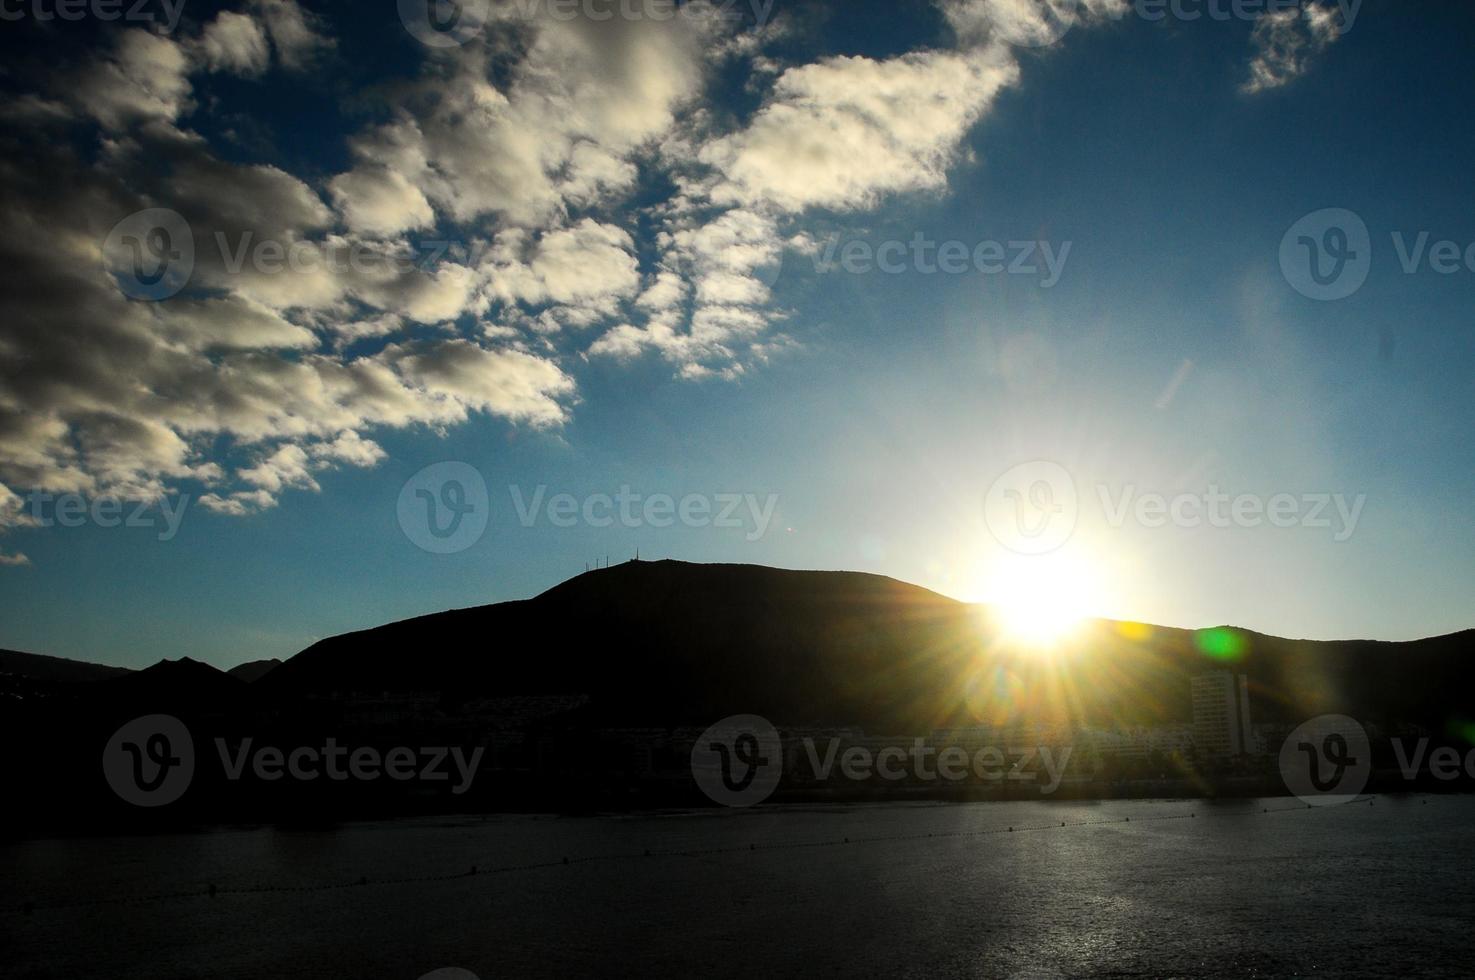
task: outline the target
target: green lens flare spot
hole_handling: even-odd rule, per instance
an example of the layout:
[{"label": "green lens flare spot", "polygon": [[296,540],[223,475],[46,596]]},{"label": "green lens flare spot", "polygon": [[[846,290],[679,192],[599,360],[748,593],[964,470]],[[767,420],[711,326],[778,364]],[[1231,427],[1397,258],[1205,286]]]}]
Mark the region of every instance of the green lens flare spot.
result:
[{"label": "green lens flare spot", "polygon": [[1225,628],[1214,628],[1197,631],[1194,641],[1200,652],[1217,661],[1226,662],[1236,661],[1242,658],[1248,646],[1247,639],[1239,632]]},{"label": "green lens flare spot", "polygon": [[1446,724],[1446,731],[1450,736],[1461,739],[1468,744],[1475,745],[1475,723],[1460,717],[1455,717],[1448,720]]}]

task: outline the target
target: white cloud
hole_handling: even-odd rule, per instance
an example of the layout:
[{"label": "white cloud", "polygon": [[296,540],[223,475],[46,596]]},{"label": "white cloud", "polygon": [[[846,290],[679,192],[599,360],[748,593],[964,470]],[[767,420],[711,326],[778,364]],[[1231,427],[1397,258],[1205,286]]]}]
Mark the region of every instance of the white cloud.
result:
[{"label": "white cloud", "polygon": [[207,493],[200,496],[197,503],[210,511],[231,516],[242,516],[275,506],[277,499],[273,494],[263,489],[253,491],[237,491],[225,497],[215,493]]},{"label": "white cloud", "polygon": [[385,452],[377,443],[363,438],[357,431],[347,430],[331,441],[317,444],[313,447],[313,454],[318,458],[360,467],[367,467],[375,465],[385,457]]},{"label": "white cloud", "polygon": [[[654,351],[683,379],[734,377],[790,346],[771,292],[785,247],[804,242],[809,210],[861,211],[901,192],[941,192],[968,133],[1019,74],[1007,41],[1030,31],[1024,7],[1001,0],[944,3],[958,46],[879,59],[844,55],[786,68],[758,52],[778,31],[724,40],[718,19],[598,22],[501,14],[482,42],[429,53],[416,80],[386,87],[382,116],[348,142],[349,169],[307,179],[266,163],[223,158],[186,126],[196,105],[190,77],[209,71],[257,76],[272,67],[310,70],[335,43],[293,0],[251,0],[178,41],[128,29],[100,59],[60,74],[61,86],[16,100],[10,119],[94,118],[103,129],[94,154],[80,154],[65,141],[38,148],[29,169],[0,159],[0,260],[16,284],[0,301],[0,479],[12,486],[156,496],[184,480],[202,485],[201,505],[226,515],[271,508],[290,489],[314,491],[329,468],[373,466],[385,457],[375,432],[416,427],[439,432],[479,414],[542,429],[566,422],[578,391],[566,367],[589,355],[625,359]],[[125,300],[103,268],[100,243],[116,220],[143,207],[174,208],[193,229],[197,255],[189,290],[160,304]],[[732,119],[705,102],[711,64],[740,56],[755,61],[748,90],[759,96],[758,109]],[[264,245],[323,257],[305,267],[267,267],[255,249]],[[411,237],[461,237],[466,248],[429,262]],[[1101,18],[1115,0],[1087,0],[1072,23]],[[676,189],[660,202],[643,196],[666,185]],[[202,112],[221,108],[201,94]]]},{"label": "white cloud", "polygon": [[[473,302],[480,282],[475,270],[446,261],[427,269],[383,264],[362,273],[325,268],[267,273],[247,263],[234,275],[212,245],[215,230],[260,232],[286,242],[320,235],[333,216],[308,187],[278,169],[223,163],[185,133],[153,130],[104,157],[107,173],[72,157],[64,146],[42,151],[40,167],[0,161],[0,180],[10,191],[0,206],[0,259],[17,277],[3,300],[5,328],[0,345],[0,478],[7,486],[152,499],[184,480],[204,484],[203,506],[230,514],[269,508],[288,487],[311,489],[321,468],[371,465],[383,455],[370,434],[377,428],[445,427],[480,413],[538,427],[564,422],[575,383],[549,356],[455,337],[409,339],[411,325],[455,316]],[[104,268],[100,247],[110,225],[142,204],[124,185],[150,191],[149,201],[190,214],[198,249],[194,283],[210,293],[188,292],[160,303],[133,303],[119,291]],[[345,334],[378,344],[381,349],[349,357],[341,350]],[[230,459],[243,456],[251,460],[230,473]]]},{"label": "white cloud", "polygon": [[299,446],[289,444],[280,447],[253,467],[241,469],[237,474],[242,480],[270,493],[275,494],[287,487],[297,487],[318,491],[320,487],[310,473],[310,462],[306,451]]},{"label": "white cloud", "polygon": [[[509,82],[501,89],[491,80],[496,45],[469,44],[427,64],[426,76],[403,93],[395,120],[362,134],[355,142],[358,167],[395,172],[450,218],[463,222],[494,213],[515,224],[539,226],[558,222],[570,201],[585,207],[627,190],[636,173],[628,157],[672,126],[677,108],[700,92],[703,23],[684,16],[663,22],[564,20],[547,16],[515,26],[531,39]],[[339,183],[348,200],[355,184]]]},{"label": "white cloud", "polygon": [[318,20],[304,11],[294,0],[254,0],[252,8],[264,21],[281,65],[290,70],[300,70],[308,67],[319,53],[334,46],[334,41],[321,31]]},{"label": "white cloud", "polygon": [[288,321],[277,312],[250,298],[234,295],[207,299],[180,298],[167,304],[155,304],[145,309],[156,318],[160,339],[193,350],[280,348],[310,348],[316,346],[317,339],[311,330]]},{"label": "white cloud", "polygon": [[517,228],[499,235],[484,267],[492,294],[503,302],[533,304],[553,303],[589,307],[612,314],[616,301],[635,295],[640,281],[632,237],[620,227],[586,218],[570,227],[553,229],[535,237]]},{"label": "white cloud", "polygon": [[[24,500],[8,487],[0,482],[0,535],[15,527],[28,526],[34,523],[34,519],[24,511]],[[18,567],[31,564],[29,559],[24,553],[0,551],[0,566]]]},{"label": "white cloud", "polygon": [[[653,316],[645,325],[624,321],[607,330],[587,353],[625,359],[652,348],[674,363],[681,377],[733,376],[790,344],[775,342],[766,332],[784,313],[771,307],[771,291],[785,248],[810,240],[799,224],[814,207],[846,212],[874,208],[891,194],[940,191],[946,187],[948,169],[961,155],[964,136],[990,108],[999,92],[1018,81],[1018,66],[1010,49],[986,30],[959,30],[960,49],[918,51],[884,60],[842,55],[783,70],[755,115],[735,130],[669,142],[662,154],[678,172],[681,195],[662,210],[660,268],[635,304]],[[990,1],[973,14],[977,26],[998,15],[1002,5]]]},{"label": "white cloud", "polygon": [[424,194],[399,172],[382,166],[369,165],[337,176],[329,184],[330,191],[351,230],[371,235],[388,236],[407,230],[431,227],[434,223],[434,214]]},{"label": "white cloud", "polygon": [[445,409],[444,416],[460,422],[469,411],[484,411],[537,426],[550,426],[564,423],[568,411],[559,399],[573,394],[574,382],[550,361],[518,350],[490,350],[464,339],[432,343],[390,347],[384,357],[411,388]]},{"label": "white cloud", "polygon": [[688,293],[688,287],[684,279],[677,273],[662,269],[636,299],[636,305],[646,310],[657,312],[668,310],[680,304]]},{"label": "white cloud", "polygon": [[242,75],[259,75],[269,67],[270,51],[266,31],[250,14],[223,11],[203,31],[198,43],[199,52],[209,70],[229,72]]},{"label": "white cloud", "polygon": [[992,42],[1024,47],[1045,47],[1059,42],[1073,28],[1123,16],[1129,9],[1129,0],[941,0],[940,5],[946,18],[963,44],[969,46]]},{"label": "white cloud", "polygon": [[29,523],[29,517],[24,510],[24,500],[10,488],[0,482],[0,530]]},{"label": "white cloud", "polygon": [[473,297],[477,282],[476,275],[471,269],[446,261],[433,270],[408,276],[401,281],[399,297],[384,296],[377,305],[396,310],[411,320],[427,324],[434,324],[455,319],[466,310]]},{"label": "white cloud", "polygon": [[1335,8],[1308,1],[1303,7],[1263,14],[1256,22],[1251,40],[1256,52],[1249,65],[1249,78],[1241,88],[1248,94],[1255,94],[1289,84],[1309,71],[1315,58],[1342,35]]},{"label": "white cloud", "polygon": [[862,57],[838,57],[785,71],[775,83],[773,95],[746,129],[713,141],[701,150],[701,160],[715,167],[724,179],[712,192],[714,200],[798,212],[815,205],[843,211],[874,206],[885,193],[944,188],[947,166],[955,159],[964,133],[986,110],[999,91],[1016,80],[1018,68],[1006,48],[996,46],[968,52],[923,52],[880,61]]},{"label": "white cloud", "polygon": [[191,86],[188,77],[190,63],[184,49],[173,41],[141,29],[131,28],[118,33],[113,51],[79,70],[62,88],[61,95],[71,101],[80,112],[90,115],[108,129],[118,130],[136,122],[159,121],[172,122],[190,105]]}]

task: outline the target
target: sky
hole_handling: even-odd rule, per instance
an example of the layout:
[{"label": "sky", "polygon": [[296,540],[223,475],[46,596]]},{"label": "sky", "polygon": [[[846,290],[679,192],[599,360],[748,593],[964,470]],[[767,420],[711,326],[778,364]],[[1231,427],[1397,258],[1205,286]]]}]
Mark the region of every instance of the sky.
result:
[{"label": "sky", "polygon": [[294,653],[321,637],[432,611],[528,597],[607,559],[668,558],[879,572],[957,597],[1193,628],[1226,623],[1291,637],[1409,639],[1475,626],[1475,443],[1471,439],[1475,233],[1469,185],[1475,138],[1458,108],[1475,100],[1467,53],[1475,16],[1464,4],[1071,0],[892,0],[841,4],[584,0],[374,4],[286,0],[140,5],[6,0],[0,125],[0,647],[133,666],[185,655],[222,666]]}]

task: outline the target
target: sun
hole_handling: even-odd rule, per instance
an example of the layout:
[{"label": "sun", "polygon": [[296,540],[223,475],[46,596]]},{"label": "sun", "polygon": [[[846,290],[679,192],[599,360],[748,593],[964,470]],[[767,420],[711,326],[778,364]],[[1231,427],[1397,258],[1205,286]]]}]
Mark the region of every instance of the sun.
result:
[{"label": "sun", "polygon": [[1046,591],[1010,598],[996,605],[1005,635],[1035,648],[1050,648],[1069,635],[1080,625],[1083,615],[1063,606]]},{"label": "sun", "polygon": [[1047,651],[1057,648],[1077,631],[1086,618],[1099,614],[1102,599],[1100,583],[1092,564],[1086,559],[1055,554],[1032,556],[1012,555],[992,563],[984,573],[978,592],[979,599],[990,607],[994,621],[1005,639],[1030,650]]}]

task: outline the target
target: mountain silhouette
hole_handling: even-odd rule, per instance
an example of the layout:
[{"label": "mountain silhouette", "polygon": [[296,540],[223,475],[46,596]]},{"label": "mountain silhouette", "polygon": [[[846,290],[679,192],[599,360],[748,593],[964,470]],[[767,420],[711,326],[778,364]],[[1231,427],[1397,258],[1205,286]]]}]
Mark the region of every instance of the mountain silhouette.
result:
[{"label": "mountain silhouette", "polygon": [[35,681],[65,684],[89,682],[119,676],[130,672],[128,668],[118,667],[51,656],[5,650],[0,650],[0,674],[23,676]]},{"label": "mountain silhouette", "polygon": [[283,662],[279,659],[272,658],[245,662],[229,669],[227,673],[232,676],[249,683],[255,682],[273,670]]},{"label": "mountain silhouette", "polygon": [[[1373,762],[1388,771],[1395,763],[1388,739],[1413,727],[1460,745],[1471,730],[1474,631],[1406,642],[1291,640],[1229,627],[1191,630],[1100,620],[1086,622],[1046,654],[1015,643],[989,610],[879,575],[728,564],[636,561],[583,573],[533,598],[432,614],[321,640],[279,665],[251,662],[230,673],[184,657],[134,672],[14,653],[0,658],[20,693],[0,715],[0,736],[42,749],[20,755],[6,775],[21,805],[0,816],[0,827],[23,833],[178,827],[219,820],[324,820],[452,809],[532,809],[584,812],[596,807],[681,806],[704,802],[688,767],[697,732],[730,715],[758,714],[792,737],[811,729],[848,729],[847,737],[928,737],[938,729],[985,729],[998,738],[1092,745],[1091,728],[1108,731],[1192,722],[1192,678],[1209,670],[1247,675],[1252,723],[1268,723],[1266,753],[1251,759],[1144,758],[1100,768],[1070,791],[1085,795],[1248,795],[1281,793],[1274,736],[1322,713],[1349,714],[1378,733]],[[248,768],[229,779],[219,759],[258,750],[326,745],[360,747],[455,746],[486,751],[485,771],[470,792],[454,796],[446,783],[269,779]],[[173,718],[190,733],[199,766],[184,800],[158,810],[130,806],[106,782],[97,760],[121,726],[158,716]],[[842,782],[790,788],[794,799],[887,798],[885,794],[1009,794],[1015,785],[870,787]]]},{"label": "mountain silhouette", "polygon": [[127,674],[128,669],[56,657],[5,650],[0,650],[0,698],[16,701],[56,695],[72,685],[87,684]]},{"label": "mountain silhouette", "polygon": [[163,660],[147,668],[106,679],[79,692],[85,700],[106,703],[152,703],[161,709],[171,704],[197,709],[203,705],[217,705],[240,700],[247,687],[245,682],[213,666],[186,657],[173,660]]},{"label": "mountain silhouette", "polygon": [[588,712],[602,723],[703,724],[733,713],[754,713],[791,725],[845,725],[895,733],[986,723],[1144,725],[1189,720],[1189,683],[1194,674],[1222,667],[1249,675],[1255,720],[1296,719],[1338,711],[1374,722],[1410,722],[1442,726],[1463,708],[1475,674],[1469,655],[1475,631],[1403,643],[1289,640],[1226,627],[1199,631],[1092,620],[1048,658],[1012,643],[988,610],[882,576],[852,572],[795,571],[748,565],[634,561],[579,575],[533,598],[434,614],[321,640],[273,670],[257,686],[279,698],[377,692],[436,692],[451,698],[575,695],[588,698]]}]

